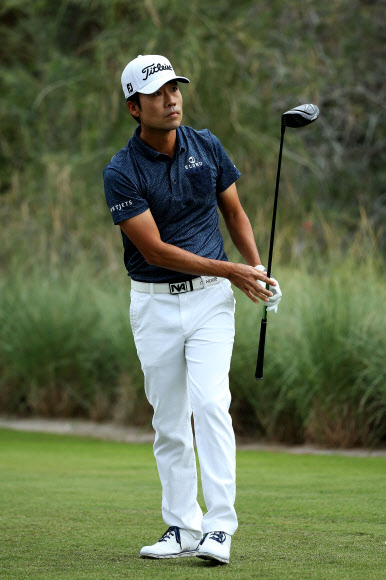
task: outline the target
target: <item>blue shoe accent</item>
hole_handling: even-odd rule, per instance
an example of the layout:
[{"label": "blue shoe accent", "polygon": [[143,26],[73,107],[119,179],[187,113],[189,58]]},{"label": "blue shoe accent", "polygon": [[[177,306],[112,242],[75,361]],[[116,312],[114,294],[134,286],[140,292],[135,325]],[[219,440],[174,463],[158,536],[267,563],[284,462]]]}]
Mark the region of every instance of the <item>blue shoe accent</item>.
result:
[{"label": "blue shoe accent", "polygon": [[202,538],[200,542],[199,541],[199,545],[202,545],[203,544],[205,540],[208,535],[208,533],[205,533]]},{"label": "blue shoe accent", "polygon": [[177,542],[180,546],[182,548],[181,544],[180,531],[179,527],[175,526],[172,526],[168,528],[168,529],[163,535],[158,542],[165,542],[170,539],[173,535],[174,534]]},{"label": "blue shoe accent", "polygon": [[214,531],[216,532],[205,533],[203,537],[199,544],[199,546],[203,544],[207,536],[209,535],[209,539],[213,539],[221,544],[225,542],[226,538],[226,534],[224,532],[220,531]]},{"label": "blue shoe accent", "polygon": [[224,532],[218,531],[210,534],[210,538],[220,543],[220,544],[224,543],[226,539],[226,535]]}]

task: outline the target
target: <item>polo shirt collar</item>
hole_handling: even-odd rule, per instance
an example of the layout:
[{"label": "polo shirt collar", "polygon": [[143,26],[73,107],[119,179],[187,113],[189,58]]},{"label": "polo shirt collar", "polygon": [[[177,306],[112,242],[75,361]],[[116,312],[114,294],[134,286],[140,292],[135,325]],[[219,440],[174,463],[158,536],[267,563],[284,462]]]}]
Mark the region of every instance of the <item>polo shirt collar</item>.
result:
[{"label": "polo shirt collar", "polygon": [[[141,127],[139,125],[135,130],[132,140],[135,147],[137,151],[138,151],[148,159],[150,160],[154,160],[165,157],[170,158],[166,154],[158,152],[143,142],[140,138]],[[177,152],[178,154],[184,151],[186,151],[186,147],[182,143],[183,139],[183,135],[181,130],[177,127],[177,143],[175,155]]]}]

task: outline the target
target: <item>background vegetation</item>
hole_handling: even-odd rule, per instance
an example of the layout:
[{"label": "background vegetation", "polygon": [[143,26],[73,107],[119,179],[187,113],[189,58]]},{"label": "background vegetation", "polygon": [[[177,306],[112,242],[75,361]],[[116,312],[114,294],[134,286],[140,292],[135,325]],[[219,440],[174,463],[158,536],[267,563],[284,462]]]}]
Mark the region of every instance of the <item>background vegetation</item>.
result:
[{"label": "background vegetation", "polygon": [[[238,433],[290,441],[310,440],[331,445],[377,444],[385,439],[386,405],[384,358],[384,265],[386,198],[385,192],[383,46],[384,26],[382,1],[289,1],[169,0],[82,0],[61,2],[4,0],[0,9],[1,56],[0,147],[0,262],[2,269],[0,284],[0,411],[66,416],[76,414],[100,420],[109,418],[145,424],[151,419],[142,391],[142,381],[128,323],[128,284],[123,267],[120,234],[114,229],[103,196],[102,170],[112,155],[128,141],[135,126],[126,111],[119,80],[122,69],[136,54],[160,53],[170,57],[177,72],[191,78],[191,85],[184,87],[185,123],[197,128],[209,127],[220,139],[243,174],[237,188],[250,217],[263,258],[267,252],[282,112],[302,102],[314,102],[321,108],[321,118],[309,129],[286,132],[274,269],[286,294],[277,317],[270,317],[265,379],[260,385],[253,378],[260,315],[243,296],[238,296],[237,335],[232,371],[233,415]],[[227,236],[225,241],[230,258],[237,259]]]}]

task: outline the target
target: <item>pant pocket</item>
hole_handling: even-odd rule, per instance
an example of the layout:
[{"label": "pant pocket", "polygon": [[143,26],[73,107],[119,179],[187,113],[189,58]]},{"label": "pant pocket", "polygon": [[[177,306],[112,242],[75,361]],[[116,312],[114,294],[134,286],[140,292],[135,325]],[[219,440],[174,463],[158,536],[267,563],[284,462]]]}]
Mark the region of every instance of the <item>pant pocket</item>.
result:
[{"label": "pant pocket", "polygon": [[138,327],[138,293],[132,290],[130,294],[130,306],[129,310],[130,322],[133,334],[134,336],[136,332]]},{"label": "pant pocket", "polygon": [[236,302],[233,291],[231,285],[232,284],[228,281],[222,281],[218,286],[227,303],[228,304],[233,307],[233,310],[235,310],[235,306]]}]

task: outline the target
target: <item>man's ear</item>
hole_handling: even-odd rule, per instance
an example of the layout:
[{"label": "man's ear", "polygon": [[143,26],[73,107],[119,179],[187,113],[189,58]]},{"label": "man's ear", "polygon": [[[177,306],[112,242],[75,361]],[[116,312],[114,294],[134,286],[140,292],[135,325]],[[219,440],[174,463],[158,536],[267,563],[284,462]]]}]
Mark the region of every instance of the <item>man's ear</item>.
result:
[{"label": "man's ear", "polygon": [[132,115],[137,118],[139,118],[140,112],[138,105],[132,101],[127,101],[126,104],[127,108],[131,115]]}]

